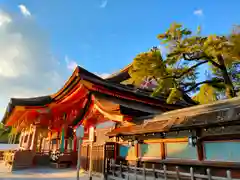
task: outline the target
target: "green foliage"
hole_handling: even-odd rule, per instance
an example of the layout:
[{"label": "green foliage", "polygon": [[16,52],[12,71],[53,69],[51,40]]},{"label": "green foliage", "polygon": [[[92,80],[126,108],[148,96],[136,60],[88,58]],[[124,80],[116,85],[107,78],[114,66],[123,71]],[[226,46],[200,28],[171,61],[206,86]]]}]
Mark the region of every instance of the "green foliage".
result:
[{"label": "green foliage", "polygon": [[[158,82],[158,86],[155,90],[152,95],[154,96],[158,96],[159,94],[163,95],[167,97],[167,102],[170,103],[174,103],[178,100],[182,98],[182,92],[180,88],[179,82],[183,81],[185,79],[194,79],[195,75],[194,73],[189,72],[189,73],[185,75],[185,73],[182,77],[181,74],[188,70],[185,66],[183,66],[176,68],[167,65],[165,61],[163,59],[161,53],[159,49],[155,49],[148,52],[141,53],[133,60],[133,64],[129,71],[130,76],[131,76],[130,80],[127,81],[129,82],[124,82],[125,84],[130,83],[136,85],[134,86],[139,86],[142,82],[145,77],[152,77]],[[180,76],[177,80],[174,76]]]},{"label": "green foliage", "polygon": [[[188,29],[183,27],[181,24],[173,23],[167,31],[157,36],[160,41],[168,48],[168,53],[165,60],[163,59],[160,50],[155,49],[148,52],[141,53],[137,55],[133,62],[133,65],[129,72],[131,76],[131,82],[136,85],[140,85],[144,77],[152,77],[156,79],[158,83],[158,85],[153,94],[154,96],[162,94],[168,97],[167,102],[172,103],[176,102],[176,100],[184,98],[189,93],[198,91],[201,85],[200,91],[195,100],[201,103],[205,103],[215,101],[217,96],[223,92],[225,92],[225,96],[229,98],[236,96],[237,87],[240,87],[240,66],[239,62],[240,54],[240,33],[234,32],[228,36],[216,36],[218,35],[200,36],[201,30],[199,26],[196,33],[194,33]],[[211,77],[208,77],[206,81],[196,82],[198,78],[198,68],[204,64],[208,65],[211,72]],[[209,97],[204,99],[207,93]]]},{"label": "green foliage", "polygon": [[[240,51],[236,48],[239,46],[240,38],[239,33],[232,34],[230,37],[224,36],[211,35],[207,36],[199,36],[200,28],[195,35],[188,29],[182,27],[182,25],[174,23],[170,27],[167,31],[163,34],[158,35],[159,40],[170,47],[170,52],[167,56],[166,62],[170,65],[175,66],[182,61],[186,64],[189,69],[191,68],[189,64],[192,63],[208,63],[214,76],[213,77],[215,82],[216,77],[219,79],[219,83],[221,83],[220,78],[225,84],[226,97],[232,97],[236,96],[234,85],[232,81],[230,69],[232,68],[233,64],[238,61],[237,55]],[[196,71],[196,68],[193,70]]]},{"label": "green foliage", "polygon": [[0,123],[0,130],[4,129],[4,124],[2,123]]},{"label": "green foliage", "polygon": [[195,96],[194,95],[193,99],[201,104],[206,104],[211,103],[218,100],[217,95],[217,93],[215,89],[211,86],[207,84],[203,84],[200,88],[200,89],[199,93]]},{"label": "green foliage", "polygon": [[172,88],[170,93],[168,97],[166,102],[169,104],[174,104],[177,100],[181,99],[182,95],[182,93],[179,89],[175,88]]},{"label": "green foliage", "polygon": [[8,137],[9,133],[10,133],[8,129],[5,129],[4,124],[0,123],[0,142],[2,142],[7,143],[8,141]]},{"label": "green foliage", "polygon": [[231,53],[232,55],[236,60],[238,63],[240,59],[240,26],[238,25],[236,26],[234,26],[233,30],[229,37],[230,42],[233,48],[232,47]]}]

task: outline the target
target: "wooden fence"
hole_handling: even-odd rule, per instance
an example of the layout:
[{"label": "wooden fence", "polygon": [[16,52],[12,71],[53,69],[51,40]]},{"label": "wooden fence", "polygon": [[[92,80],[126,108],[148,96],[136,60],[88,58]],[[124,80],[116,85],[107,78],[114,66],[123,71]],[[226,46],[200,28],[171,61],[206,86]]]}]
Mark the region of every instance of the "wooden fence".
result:
[{"label": "wooden fence", "polygon": [[[94,145],[92,149],[92,155],[93,169],[93,173],[99,173],[103,174],[104,170],[104,145]],[[86,171],[90,170],[89,169],[90,154],[91,148],[89,145],[83,145],[81,148],[81,167]]]},{"label": "wooden fence", "polygon": [[120,180],[124,179],[129,180],[133,179],[134,180],[165,180],[174,180],[172,179],[179,180],[240,180],[240,179],[232,178],[232,175],[230,170],[226,170],[226,176],[224,177],[220,177],[211,175],[211,171],[210,168],[206,169],[206,174],[201,174],[194,172],[194,168],[192,167],[189,168],[189,172],[180,172],[178,166],[175,167],[175,171],[173,171],[167,170],[167,166],[163,164],[163,168],[162,170],[158,169],[155,168],[155,164],[152,164],[152,168],[147,168],[143,163],[143,167],[131,166],[122,165],[122,163],[118,164],[111,163],[109,160],[106,166],[105,179]]}]

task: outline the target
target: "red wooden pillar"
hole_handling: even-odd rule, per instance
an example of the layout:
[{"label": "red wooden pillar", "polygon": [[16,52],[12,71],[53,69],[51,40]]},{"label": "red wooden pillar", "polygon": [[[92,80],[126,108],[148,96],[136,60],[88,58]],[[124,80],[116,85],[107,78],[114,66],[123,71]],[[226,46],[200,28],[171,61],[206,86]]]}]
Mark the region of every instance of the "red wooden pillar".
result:
[{"label": "red wooden pillar", "polygon": [[68,148],[68,127],[65,123],[64,128],[64,132],[65,130],[64,135],[64,151],[66,152]]},{"label": "red wooden pillar", "polygon": [[66,152],[68,148],[68,137],[65,137],[64,142],[65,140],[64,144],[65,142],[64,147],[64,151]]},{"label": "red wooden pillar", "polygon": [[59,150],[60,136],[60,132],[58,130],[57,134],[56,145],[56,150]]},{"label": "red wooden pillar", "polygon": [[47,145],[49,145],[48,150],[51,151],[52,149],[52,131],[50,129],[48,133],[49,144]]},{"label": "red wooden pillar", "polygon": [[77,150],[77,138],[74,134],[74,138],[73,151],[76,152]]},{"label": "red wooden pillar", "polygon": [[[137,144],[135,140],[134,142],[135,156],[137,166],[138,166],[139,160],[138,161],[139,149],[139,145],[138,142]],[[135,145],[135,143],[136,143],[136,144]]]},{"label": "red wooden pillar", "polygon": [[66,137],[64,147],[64,151],[67,151],[68,147],[68,139]]}]

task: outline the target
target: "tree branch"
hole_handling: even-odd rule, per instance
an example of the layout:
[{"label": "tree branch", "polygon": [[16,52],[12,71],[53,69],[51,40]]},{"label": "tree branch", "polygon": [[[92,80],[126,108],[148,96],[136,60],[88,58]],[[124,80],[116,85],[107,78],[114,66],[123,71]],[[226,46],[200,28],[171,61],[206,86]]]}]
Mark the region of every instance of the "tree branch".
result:
[{"label": "tree branch", "polygon": [[205,61],[203,61],[194,65],[193,66],[189,68],[185,71],[179,75],[167,76],[161,79],[167,79],[171,78],[178,79],[185,75],[186,74],[192,71],[198,67],[199,66],[208,62],[206,59]]},{"label": "tree branch", "polygon": [[221,68],[221,66],[217,63],[214,61],[213,62],[213,57],[210,57],[205,54],[206,53],[200,52],[195,52],[193,53],[183,53],[183,56],[184,60],[189,61],[204,59],[205,59],[216,67],[219,68]]},{"label": "tree branch", "polygon": [[209,62],[213,65],[218,68],[221,68],[221,65],[220,65],[211,59],[208,59]]},{"label": "tree branch", "polygon": [[178,89],[182,92],[182,96],[183,100],[184,100],[188,103],[193,105],[197,105],[198,103],[192,99],[192,98],[188,96],[186,92],[183,92],[185,91],[181,88]]},{"label": "tree branch", "polygon": [[214,80],[208,80],[200,82],[195,84],[191,87],[183,92],[187,93],[190,92],[196,88],[200,85],[205,84],[211,84],[223,82],[225,81],[222,79],[216,79]]}]

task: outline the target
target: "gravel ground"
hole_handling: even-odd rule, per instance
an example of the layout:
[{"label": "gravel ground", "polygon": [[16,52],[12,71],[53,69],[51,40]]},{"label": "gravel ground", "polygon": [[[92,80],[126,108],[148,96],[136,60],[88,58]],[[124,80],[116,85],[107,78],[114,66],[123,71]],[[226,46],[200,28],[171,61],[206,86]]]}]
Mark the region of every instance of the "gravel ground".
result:
[{"label": "gravel ground", "polygon": [[[0,180],[76,180],[76,169],[62,169],[42,168],[37,168],[24,170],[20,170],[15,172],[9,172],[7,168],[1,163],[0,164]],[[80,180],[88,180],[88,176],[83,172],[81,172],[80,175]],[[100,180],[103,178],[93,177],[93,180]]]}]

